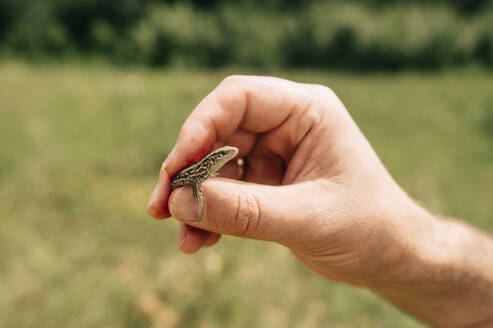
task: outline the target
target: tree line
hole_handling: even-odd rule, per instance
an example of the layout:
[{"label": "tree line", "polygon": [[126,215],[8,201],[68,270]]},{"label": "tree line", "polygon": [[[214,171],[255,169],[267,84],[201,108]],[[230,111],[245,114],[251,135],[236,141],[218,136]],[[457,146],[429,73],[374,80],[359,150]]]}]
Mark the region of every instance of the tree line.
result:
[{"label": "tree line", "polygon": [[179,65],[199,67],[217,67],[229,65],[256,67],[320,67],[357,70],[419,68],[433,69],[474,63],[493,68],[493,0],[402,0],[361,0],[357,1],[327,0],[274,0],[270,1],[252,0],[131,0],[109,1],[87,0],[0,0],[0,56],[7,58],[15,56],[35,60],[78,57],[99,57],[118,65],[143,65],[156,66]]}]

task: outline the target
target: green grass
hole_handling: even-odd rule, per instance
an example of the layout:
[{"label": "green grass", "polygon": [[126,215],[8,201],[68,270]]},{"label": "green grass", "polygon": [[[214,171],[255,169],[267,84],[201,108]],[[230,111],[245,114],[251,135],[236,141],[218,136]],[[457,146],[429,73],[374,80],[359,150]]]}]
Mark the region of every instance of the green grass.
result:
[{"label": "green grass", "polygon": [[[285,249],[278,245],[226,237],[215,247],[190,256],[179,253],[176,246],[177,223],[173,220],[155,221],[146,216],[145,207],[162,161],[174,143],[179,127],[189,112],[228,72],[126,70],[94,65],[35,66],[11,62],[0,65],[0,320],[5,327],[258,327],[421,327],[420,323],[368,291],[326,281],[307,270]],[[493,137],[491,125],[493,74],[470,70],[428,74],[413,73],[360,75],[324,72],[277,72],[281,76],[300,81],[322,83],[332,87],[340,96],[395,178],[413,196],[437,213],[460,217],[483,229],[493,232]]]}]

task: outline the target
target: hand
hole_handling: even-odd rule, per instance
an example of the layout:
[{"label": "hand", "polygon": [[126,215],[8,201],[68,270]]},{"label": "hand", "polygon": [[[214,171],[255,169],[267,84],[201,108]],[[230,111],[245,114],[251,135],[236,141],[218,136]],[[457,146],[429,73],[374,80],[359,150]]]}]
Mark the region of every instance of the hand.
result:
[{"label": "hand", "polygon": [[[410,217],[403,217],[401,213],[410,211],[414,205],[390,177],[336,95],[324,86],[300,84],[274,78],[258,77],[230,77],[225,80],[201,102],[183,125],[175,147],[163,165],[158,186],[149,207],[149,213],[156,217],[169,217],[167,202],[174,217],[185,223],[181,229],[181,250],[189,253],[216,242],[220,233],[258,239],[276,241],[290,248],[309,267],[328,278],[347,281],[354,284],[367,284],[369,280],[388,278],[388,270],[405,252],[402,240]],[[204,203],[190,202],[191,188],[181,188],[169,195],[170,178],[185,167],[199,160],[218,145],[231,145],[240,148],[239,156],[248,159],[248,168],[242,181],[229,179],[211,179],[201,185],[205,198]],[[225,169],[232,178],[237,171],[233,162]],[[420,226],[419,222],[413,222],[413,226]]]},{"label": "hand", "polygon": [[[438,322],[426,302],[421,302],[416,289],[437,257],[443,259],[441,246],[447,244],[437,232],[445,231],[445,224],[414,203],[392,179],[336,95],[329,89],[320,85],[301,84],[275,78],[235,76],[226,79],[201,102],[184,123],[174,148],[163,164],[157,186],[150,199],[147,213],[156,218],[174,217],[180,221],[179,246],[183,252],[192,253],[203,247],[213,245],[222,233],[249,238],[273,241],[286,246],[312,270],[330,279],[368,287],[382,294],[411,312],[431,322]],[[235,162],[224,167],[224,173],[228,178],[209,179],[201,185],[205,198],[203,202],[190,201],[192,191],[190,187],[179,188],[170,193],[170,179],[183,168],[201,159],[213,149],[223,145],[237,146],[240,150],[239,157],[247,160],[248,166],[244,175],[240,178]]]}]

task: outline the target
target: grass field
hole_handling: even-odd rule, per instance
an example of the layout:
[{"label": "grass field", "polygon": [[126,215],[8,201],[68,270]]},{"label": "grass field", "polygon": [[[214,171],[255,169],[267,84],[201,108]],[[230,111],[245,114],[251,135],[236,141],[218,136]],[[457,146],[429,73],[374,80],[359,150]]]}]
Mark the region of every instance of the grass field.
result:
[{"label": "grass field", "polygon": [[[0,327],[207,327],[420,327],[424,326],[378,297],[364,290],[330,282],[318,277],[300,264],[287,250],[278,245],[226,237],[215,247],[190,256],[179,253],[176,246],[177,223],[173,220],[155,221],[146,216],[145,207],[162,161],[174,143],[179,127],[189,112],[222,78],[233,71],[205,72],[127,70],[95,65],[38,66],[9,62],[0,65]],[[459,217],[493,233],[493,74],[473,69],[429,74],[413,73],[360,75],[325,72],[277,72],[276,75],[300,81],[322,83],[332,87],[340,96],[394,177],[414,197],[436,213]]]}]

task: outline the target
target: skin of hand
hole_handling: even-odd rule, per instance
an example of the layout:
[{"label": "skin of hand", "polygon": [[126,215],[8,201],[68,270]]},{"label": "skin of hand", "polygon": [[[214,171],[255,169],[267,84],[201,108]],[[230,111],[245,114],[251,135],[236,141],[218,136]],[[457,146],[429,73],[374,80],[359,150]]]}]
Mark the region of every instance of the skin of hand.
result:
[{"label": "skin of hand", "polygon": [[[276,242],[288,247],[302,262],[315,272],[329,279],[366,287],[381,295],[430,324],[443,327],[493,327],[493,243],[488,236],[456,221],[437,218],[412,201],[391,177],[339,99],[329,88],[319,85],[303,84],[270,77],[232,76],[222,81],[195,109],[182,126],[175,146],[163,164],[158,183],[149,201],[148,213],[155,218],[166,218],[171,215],[180,221],[179,249],[187,254],[216,243],[222,233],[243,237]],[[170,192],[171,178],[184,168],[201,159],[213,149],[223,145],[237,146],[240,150],[238,157],[248,159],[248,165],[243,177],[239,177],[237,164],[232,161],[223,168],[221,177],[208,180],[201,185],[205,198],[203,202],[191,201],[191,187],[182,187]]]}]

